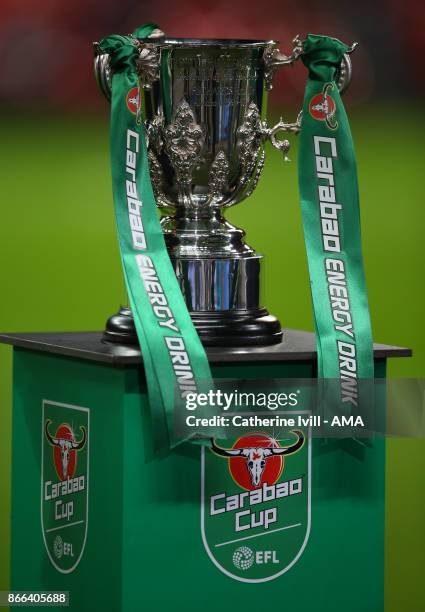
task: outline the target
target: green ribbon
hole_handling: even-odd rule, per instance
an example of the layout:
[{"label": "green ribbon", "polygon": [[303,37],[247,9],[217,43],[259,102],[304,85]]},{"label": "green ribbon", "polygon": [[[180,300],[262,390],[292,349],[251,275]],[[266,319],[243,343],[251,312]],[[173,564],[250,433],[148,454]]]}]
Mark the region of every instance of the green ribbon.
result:
[{"label": "green ribbon", "polygon": [[136,30],[132,36],[112,35],[100,41],[101,52],[109,54],[112,71],[111,132],[111,159],[114,203],[120,250],[127,290],[142,354],[147,383],[156,446],[173,445],[174,410],[177,390],[179,396],[183,398],[187,392],[197,392],[200,385],[208,385],[211,375],[207,357],[191,319],[166,248],[150,180],[143,119],[136,123],[136,116],[127,108],[127,93],[137,85],[135,61],[139,54],[135,38],[147,38],[157,26],[151,23]]},{"label": "green ribbon", "polygon": [[335,79],[344,54],[350,49],[338,40],[324,36],[308,35],[304,43],[302,60],[310,72],[304,99],[299,151],[299,187],[313,303],[317,343],[319,377],[339,379],[342,405],[354,409],[359,403],[359,379],[374,377],[372,337],[367,295],[362,259],[358,188],[355,153],[348,121]]}]

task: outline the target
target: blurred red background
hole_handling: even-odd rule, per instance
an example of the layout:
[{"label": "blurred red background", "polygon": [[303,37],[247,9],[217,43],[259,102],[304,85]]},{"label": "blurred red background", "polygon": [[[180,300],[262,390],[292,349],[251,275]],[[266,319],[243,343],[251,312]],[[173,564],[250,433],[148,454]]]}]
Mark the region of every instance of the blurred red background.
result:
[{"label": "blurred red background", "polygon": [[[350,105],[370,104],[376,99],[386,101],[391,98],[417,97],[423,93],[425,82],[420,77],[425,49],[425,4],[419,0],[377,0],[369,2],[342,0],[337,2],[330,0],[270,0],[266,3],[237,0],[188,0],[182,3],[159,0],[120,0],[74,0],[70,2],[54,0],[2,0],[0,4],[0,104],[9,108],[81,112],[104,108],[104,102],[98,94],[93,79],[91,42],[113,33],[128,33],[143,22],[154,21],[170,36],[247,38],[278,39],[282,51],[289,51],[293,35],[311,32],[336,36],[348,43],[355,41],[360,43],[355,56],[355,70],[362,78],[355,78],[349,93]],[[301,100],[305,80],[304,67],[298,66],[281,72],[277,77],[271,103],[276,106]]]}]

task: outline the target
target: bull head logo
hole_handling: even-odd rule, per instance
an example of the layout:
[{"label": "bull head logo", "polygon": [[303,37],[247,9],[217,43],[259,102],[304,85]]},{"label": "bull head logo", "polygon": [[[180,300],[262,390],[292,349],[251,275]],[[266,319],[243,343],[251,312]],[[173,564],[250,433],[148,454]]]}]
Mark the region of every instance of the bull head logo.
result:
[{"label": "bull head logo", "polygon": [[338,128],[338,123],[335,117],[336,107],[335,102],[328,92],[334,90],[334,84],[331,82],[325,84],[322,92],[321,101],[316,104],[312,104],[310,108],[315,111],[321,114],[329,129],[334,130]]},{"label": "bull head logo", "polygon": [[64,479],[66,479],[68,475],[68,469],[71,451],[77,451],[83,448],[86,442],[86,430],[84,426],[80,426],[82,433],[82,437],[79,442],[63,437],[55,437],[50,434],[49,430],[49,426],[52,421],[48,418],[45,423],[45,434],[47,439],[52,446],[59,448],[61,461],[62,471]]},{"label": "bull head logo", "polygon": [[138,111],[139,107],[140,98],[139,97],[139,92],[138,87],[133,87],[128,91],[126,99],[126,104],[128,109],[131,113],[136,115]]},{"label": "bull head logo", "polygon": [[239,457],[245,460],[247,469],[248,470],[253,487],[260,487],[262,476],[265,468],[267,459],[273,456],[281,456],[293,454],[303,446],[304,442],[304,436],[302,432],[298,430],[291,431],[298,437],[297,441],[289,447],[252,447],[228,449],[223,448],[216,445],[213,438],[211,441],[211,450],[216,454],[222,457],[231,458],[235,458]]}]

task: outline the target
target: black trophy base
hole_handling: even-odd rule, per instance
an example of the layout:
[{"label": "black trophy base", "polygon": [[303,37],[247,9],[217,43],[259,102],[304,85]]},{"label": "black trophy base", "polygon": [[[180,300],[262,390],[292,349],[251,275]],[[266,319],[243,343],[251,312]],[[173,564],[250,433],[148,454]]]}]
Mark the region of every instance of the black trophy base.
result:
[{"label": "black trophy base", "polygon": [[[249,311],[217,312],[191,312],[191,317],[201,340],[204,346],[263,346],[281,343],[282,335],[281,325],[277,318],[269,314],[266,309],[257,309]],[[110,317],[107,322],[103,337],[105,341],[116,343],[138,345],[138,340],[131,311],[128,307],[121,307],[118,313]]]}]

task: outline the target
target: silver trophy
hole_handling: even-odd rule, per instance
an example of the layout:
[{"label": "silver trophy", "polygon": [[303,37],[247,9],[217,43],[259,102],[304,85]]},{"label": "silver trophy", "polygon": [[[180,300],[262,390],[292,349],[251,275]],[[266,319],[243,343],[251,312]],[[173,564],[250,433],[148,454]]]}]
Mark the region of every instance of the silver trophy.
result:
[{"label": "silver trophy", "polygon": [[[168,38],[160,36],[137,40],[140,53],[136,62],[142,99],[137,101],[144,111],[151,180],[157,204],[164,212],[161,222],[168,251],[187,306],[201,339],[205,345],[265,345],[281,342],[282,334],[280,322],[259,304],[261,257],[244,240],[245,232],[224,220],[223,211],[249,197],[257,185],[265,160],[264,143],[268,140],[287,157],[290,142],[278,136],[280,132],[299,132],[301,115],[294,123],[279,122],[270,128],[265,117],[267,91],[271,89],[274,72],[280,67],[292,64],[302,53],[302,41],[296,37],[291,55],[282,55],[275,41],[178,39]],[[121,308],[120,312],[108,320],[105,339],[121,342],[137,341],[129,308]],[[108,55],[102,54],[95,43],[95,73],[99,86],[109,101],[111,95],[111,74]],[[339,86],[342,90],[351,78],[351,62],[346,55],[340,67]]]}]

